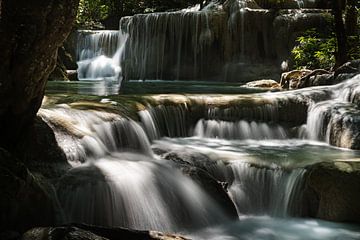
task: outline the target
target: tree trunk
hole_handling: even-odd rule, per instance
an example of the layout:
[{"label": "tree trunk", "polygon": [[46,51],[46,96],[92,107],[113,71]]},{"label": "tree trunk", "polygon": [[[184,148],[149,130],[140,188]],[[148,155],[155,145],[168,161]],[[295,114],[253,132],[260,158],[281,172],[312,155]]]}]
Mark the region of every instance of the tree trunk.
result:
[{"label": "tree trunk", "polygon": [[357,14],[356,4],[357,0],[347,0],[346,12],[345,19],[346,34],[349,36],[353,36],[356,35],[357,30],[358,12]]},{"label": "tree trunk", "polygon": [[0,146],[10,150],[11,151],[17,141],[21,138],[21,134],[30,127],[42,102],[46,84],[49,75],[54,68],[56,61],[58,47],[60,47],[72,28],[72,24],[75,18],[79,0],[1,0],[0,31],[0,57],[1,61],[0,70]]},{"label": "tree trunk", "polygon": [[337,50],[335,54],[336,63],[335,64],[335,69],[343,64],[348,61],[347,56],[347,37],[343,20],[342,15],[342,7],[341,0],[332,0],[332,5],[335,24],[335,31],[337,39]]}]

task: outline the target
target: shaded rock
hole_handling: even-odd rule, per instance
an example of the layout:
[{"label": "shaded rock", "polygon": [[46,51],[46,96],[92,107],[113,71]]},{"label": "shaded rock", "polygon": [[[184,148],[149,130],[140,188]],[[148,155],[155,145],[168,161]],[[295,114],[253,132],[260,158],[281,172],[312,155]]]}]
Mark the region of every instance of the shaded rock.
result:
[{"label": "shaded rock", "polygon": [[67,76],[70,81],[79,81],[78,74],[77,70],[67,70],[66,73],[67,71]]},{"label": "shaded rock", "polygon": [[304,195],[307,200],[308,216],[332,221],[351,222],[360,222],[360,164],[357,158],[357,162],[326,162],[313,165],[308,167],[308,173],[306,181],[306,186],[304,191]]},{"label": "shaded rock", "polygon": [[359,74],[360,72],[360,59],[358,60],[354,60],[346,63],[341,66],[335,70],[335,77],[338,77],[338,75],[343,74]]},{"label": "shaded rock", "polygon": [[42,175],[51,179],[59,177],[65,173],[70,167],[65,154],[58,144],[53,131],[47,123],[40,118],[36,118],[33,124],[27,130],[23,132],[21,140],[18,141],[15,146],[15,149],[19,149],[14,154],[17,158],[22,160],[30,170],[37,173],[41,173]]},{"label": "shaded rock", "polygon": [[121,239],[132,240],[186,240],[186,238],[178,235],[168,234],[152,231],[141,231],[133,230],[122,228],[109,228],[99,227],[82,224],[73,224],[68,226],[58,227],[36,228],[30,230],[23,235],[22,240],[117,240]]},{"label": "shaded rock", "polygon": [[13,150],[12,147],[19,140],[21,133],[31,125],[41,104],[49,74],[52,72],[56,63],[57,51],[69,33],[76,15],[79,0],[69,0],[47,1],[38,0],[30,1],[14,1],[9,0],[1,2],[1,8],[0,29],[1,35],[6,37],[0,38],[0,58],[3,62],[0,66],[0,146]]},{"label": "shaded rock", "polygon": [[57,218],[57,204],[54,197],[55,195],[50,184],[40,176],[33,175],[25,166],[3,149],[0,149],[0,231],[10,230],[22,232],[32,227],[45,225],[54,224]]},{"label": "shaded rock", "polygon": [[[293,89],[298,89],[308,87],[324,85],[329,85],[334,84],[333,79],[334,79],[332,75],[329,71],[322,69],[316,69],[307,74],[298,80],[297,84],[294,87],[293,85]],[[321,76],[322,77],[317,77],[317,76]]]},{"label": "shaded rock", "polygon": [[74,227],[60,227],[56,228],[35,228],[28,231],[22,236],[22,240],[107,240],[107,238],[104,238],[90,232]]},{"label": "shaded rock", "polygon": [[60,60],[58,58],[54,71],[50,74],[49,79],[49,81],[69,81],[66,68]]},{"label": "shaded rock", "polygon": [[270,80],[258,80],[249,82],[244,85],[245,87],[258,88],[268,88],[277,89],[281,88],[280,84],[274,80],[268,79]]}]

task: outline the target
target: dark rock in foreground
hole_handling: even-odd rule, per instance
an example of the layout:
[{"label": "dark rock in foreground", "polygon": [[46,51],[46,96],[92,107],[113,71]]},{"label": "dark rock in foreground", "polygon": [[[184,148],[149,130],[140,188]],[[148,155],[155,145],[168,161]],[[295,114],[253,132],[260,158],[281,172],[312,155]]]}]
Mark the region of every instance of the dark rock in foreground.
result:
[{"label": "dark rock in foreground", "polygon": [[178,235],[167,234],[154,231],[141,231],[131,230],[123,228],[109,228],[97,227],[88,225],[80,224],[73,224],[68,226],[58,227],[35,228],[30,230],[23,235],[22,240],[117,240],[121,239],[132,240],[187,240],[183,237]]},{"label": "dark rock in foreground", "polygon": [[0,232],[9,230],[21,232],[26,230],[32,227],[53,224],[56,222],[56,212],[59,208],[54,200],[54,192],[51,185],[44,179],[40,176],[35,176],[21,163],[7,152],[0,148]]}]

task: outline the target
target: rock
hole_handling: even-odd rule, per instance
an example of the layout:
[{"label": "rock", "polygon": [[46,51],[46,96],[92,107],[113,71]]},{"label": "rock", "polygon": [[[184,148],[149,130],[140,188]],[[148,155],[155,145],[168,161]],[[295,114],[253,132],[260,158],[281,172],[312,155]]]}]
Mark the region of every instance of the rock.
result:
[{"label": "rock", "polygon": [[344,148],[360,150],[360,109],[353,104],[344,104],[342,105],[338,105],[334,106],[332,111],[331,116],[328,127],[329,137],[329,143],[332,145]]},{"label": "rock", "polygon": [[174,162],[182,171],[186,175],[190,177],[199,184],[206,193],[213,198],[218,205],[226,214],[228,216],[234,219],[238,218],[237,212],[234,204],[231,200],[227,193],[227,189],[225,188],[228,184],[225,182],[225,178],[224,173],[226,170],[224,166],[222,171],[219,169],[223,168],[217,164],[220,164],[208,158],[207,156],[200,153],[174,152],[169,152],[162,156],[166,159]]},{"label": "rock", "polygon": [[[298,80],[296,85],[291,88],[294,89],[298,89],[308,87],[324,85],[330,85],[334,83],[333,80],[334,79],[331,73],[331,72],[328,71],[323,69],[318,69],[314,70],[302,77]],[[323,77],[318,77],[317,79],[317,76],[321,76]]]},{"label": "rock", "polygon": [[[69,73],[73,73],[70,77],[68,70],[69,69],[77,69],[78,67],[76,61],[76,59],[69,53],[67,51],[64,46],[63,46],[58,49],[57,61],[56,66],[52,73],[50,74],[49,79],[49,80],[62,81],[69,81],[69,80],[73,81],[77,81],[77,75],[76,70],[73,70]],[[74,72],[72,71],[75,71],[75,75]]]},{"label": "rock", "polygon": [[308,167],[308,173],[306,177],[306,183],[304,195],[307,200],[307,208],[308,216],[331,221],[344,222],[360,222],[360,163],[358,158],[356,161],[342,162],[325,162],[313,165]]},{"label": "rock", "polygon": [[40,118],[36,118],[33,124],[27,130],[23,132],[22,137],[14,146],[15,149],[19,149],[13,155],[24,162],[29,169],[33,172],[39,173],[44,176],[53,179],[62,176],[70,167],[65,154],[58,144],[53,131],[47,123]]},{"label": "rock", "polygon": [[335,70],[335,78],[339,76],[337,75],[344,74],[359,74],[360,72],[360,59],[356,60],[354,60],[346,63],[341,66]]},{"label": "rock", "polygon": [[67,70],[66,73],[67,71],[67,76],[70,81],[79,81],[78,74],[77,70]]},{"label": "rock", "polygon": [[56,228],[35,228],[28,231],[22,236],[22,240],[108,240],[108,238],[104,238],[90,232],[78,228],[72,227],[58,227]]},{"label": "rock", "polygon": [[10,230],[20,232],[22,232],[32,227],[44,225],[50,225],[55,223],[56,219],[56,212],[59,208],[55,200],[55,194],[51,184],[39,175],[35,176],[20,162],[6,151],[0,148],[0,232]]},{"label": "rock", "polygon": [[49,74],[53,71],[56,61],[57,51],[71,30],[76,14],[79,0],[69,0],[47,1],[38,0],[30,1],[14,1],[9,0],[1,2],[1,8],[0,29],[1,35],[6,37],[0,38],[0,58],[2,62],[0,69],[0,145],[13,151],[12,147],[19,139],[22,132],[31,125],[41,104]]},{"label": "rock", "polygon": [[268,88],[277,89],[281,88],[280,84],[274,80],[268,79],[270,80],[258,80],[249,82],[244,85],[245,87],[256,88]]},{"label": "rock", "polygon": [[35,228],[30,230],[23,235],[22,240],[117,240],[121,239],[132,240],[185,240],[187,239],[183,237],[178,235],[169,234],[153,231],[141,231],[133,230],[122,228],[109,228],[99,227],[82,224],[74,224],[66,226],[59,227]]},{"label": "rock", "polygon": [[297,85],[301,78],[302,78],[308,74],[311,73],[311,70],[304,69],[302,70],[295,70],[288,72],[283,73],[281,76],[280,84],[282,88],[288,89],[292,89],[296,88]]},{"label": "rock", "polygon": [[69,79],[66,71],[67,71],[65,67],[59,59],[58,59],[54,70],[53,71],[50,75],[48,80],[51,81],[69,81]]}]

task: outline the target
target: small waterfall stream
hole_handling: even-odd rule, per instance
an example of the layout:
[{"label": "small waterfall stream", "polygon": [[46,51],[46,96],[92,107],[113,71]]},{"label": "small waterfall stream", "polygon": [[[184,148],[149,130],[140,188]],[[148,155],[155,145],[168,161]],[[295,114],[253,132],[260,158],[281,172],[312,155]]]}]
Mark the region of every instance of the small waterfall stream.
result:
[{"label": "small waterfall stream", "polygon": [[120,64],[124,49],[125,44],[127,40],[127,35],[120,31],[109,31],[106,30],[102,31],[78,31],[77,52],[78,68],[79,80],[85,80],[89,79],[92,80],[103,80],[105,79],[115,81],[121,80],[121,68]]}]

